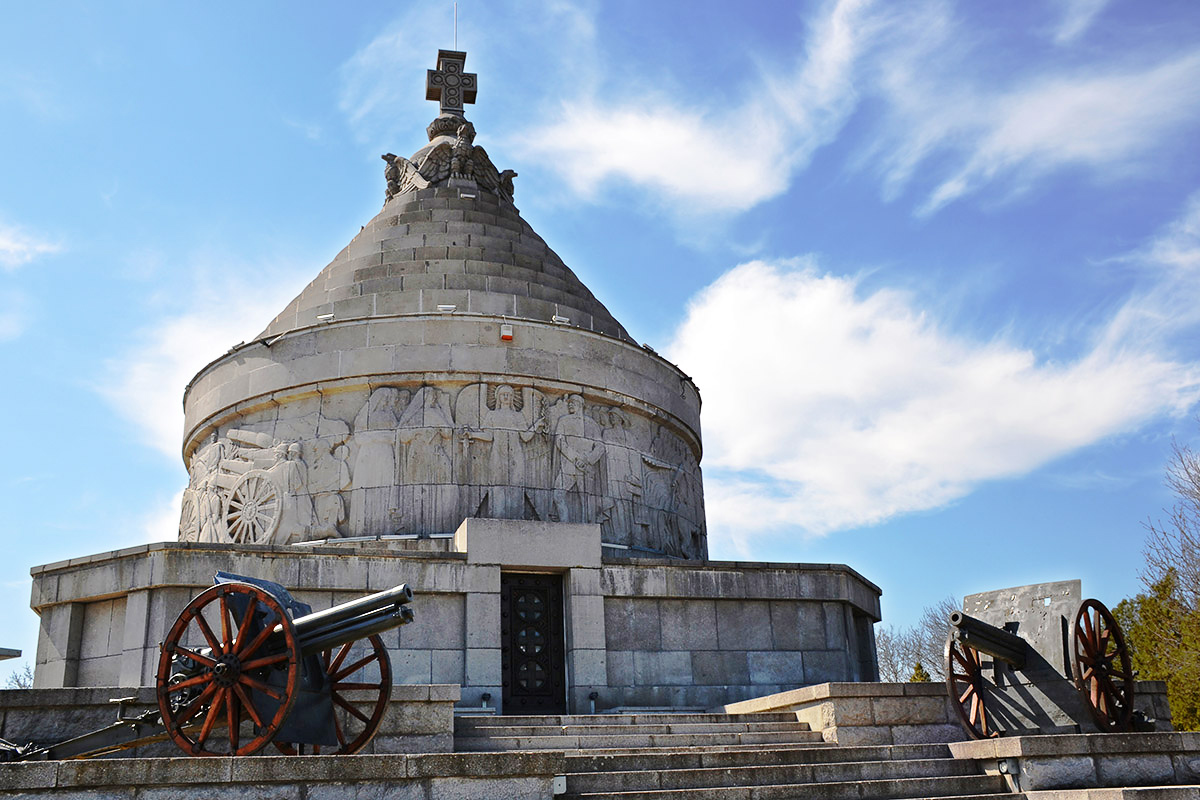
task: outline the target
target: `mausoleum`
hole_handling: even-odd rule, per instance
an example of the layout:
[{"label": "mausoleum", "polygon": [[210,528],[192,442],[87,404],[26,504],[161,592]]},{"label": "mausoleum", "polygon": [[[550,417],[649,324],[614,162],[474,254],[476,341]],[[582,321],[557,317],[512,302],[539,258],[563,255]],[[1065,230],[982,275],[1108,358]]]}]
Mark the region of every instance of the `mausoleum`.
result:
[{"label": "mausoleum", "polygon": [[417,592],[415,623],[387,635],[397,684],[459,684],[463,707],[493,706],[505,713],[559,713],[623,707],[711,707],[827,681],[875,680],[874,624],[879,618],[879,589],[846,565],[711,562],[704,515],[700,391],[683,370],[637,342],[525,221],[514,204],[516,172],[497,169],[463,112],[478,90],[462,52],[442,51],[427,80],[427,97],[441,106],[424,143],[410,158],[386,154],[384,207],[253,341],[237,345],[204,367],[185,389],[182,455],[189,474],[177,540],[35,567],[32,606],[41,619],[35,681],[37,687],[152,686],[160,642],[179,610],[219,569],[277,581],[317,609],[405,581]]}]

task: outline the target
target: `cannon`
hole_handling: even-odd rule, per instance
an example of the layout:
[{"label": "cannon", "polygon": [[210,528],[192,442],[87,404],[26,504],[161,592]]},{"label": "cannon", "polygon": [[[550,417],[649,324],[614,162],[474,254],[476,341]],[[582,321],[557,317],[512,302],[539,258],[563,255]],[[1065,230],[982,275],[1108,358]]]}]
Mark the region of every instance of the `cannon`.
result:
[{"label": "cannon", "polygon": [[950,614],[944,664],[948,694],[968,737],[979,739],[1012,734],[1127,731],[1146,722],[1134,709],[1135,680],[1124,636],[1111,612],[1097,599],[1081,600],[1079,580],[1018,587],[968,596],[964,601],[965,610]]},{"label": "cannon", "polygon": [[390,698],[392,682],[390,660],[380,634],[413,621],[412,590],[405,584],[314,613],[309,605],[296,601],[284,587],[270,581],[218,572],[213,585],[185,605],[161,644],[155,686],[158,708],[129,718],[124,712],[129,699],[118,700],[118,720],[110,726],[44,748],[0,743],[0,760],[89,758],[169,739],[191,756],[251,755],[271,744],[283,754],[346,754],[360,751],[376,733]]}]

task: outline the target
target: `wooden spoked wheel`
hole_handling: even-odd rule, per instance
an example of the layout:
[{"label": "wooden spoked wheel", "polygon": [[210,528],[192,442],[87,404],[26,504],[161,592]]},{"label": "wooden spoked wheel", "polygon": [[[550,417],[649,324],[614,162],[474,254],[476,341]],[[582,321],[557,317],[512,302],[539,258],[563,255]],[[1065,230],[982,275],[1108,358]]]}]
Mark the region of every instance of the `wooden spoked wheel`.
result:
[{"label": "wooden spoked wheel", "polygon": [[[334,726],[338,741],[337,747],[275,742],[276,748],[287,755],[336,755],[356,753],[369,743],[377,731],[389,702],[392,684],[390,660],[380,635],[372,635],[366,639],[349,643],[321,652],[319,656],[332,696]],[[364,641],[370,645],[370,652],[364,652],[354,646]]]},{"label": "wooden spoked wheel", "polygon": [[228,535],[232,541],[245,544],[268,544],[281,519],[283,493],[272,477],[265,470],[251,470],[240,477],[230,491],[223,511]]},{"label": "wooden spoked wheel", "polygon": [[999,736],[999,732],[994,726],[986,705],[987,685],[984,677],[980,652],[968,645],[959,643],[951,635],[946,642],[944,655],[947,690],[967,734],[976,740]]},{"label": "wooden spoked wheel", "polygon": [[[246,583],[228,582],[207,589],[189,603],[172,626],[162,646],[156,680],[158,706],[169,737],[185,752],[194,756],[251,755],[270,742],[290,712],[296,698],[300,667],[300,653],[292,622],[279,602],[265,590]],[[224,728],[225,737],[215,737],[213,733]]]},{"label": "wooden spoked wheel", "polygon": [[1098,600],[1088,599],[1082,603],[1075,617],[1073,641],[1073,668],[1075,683],[1092,713],[1101,732],[1120,732],[1129,730],[1132,722],[1135,683],[1128,650],[1120,628],[1107,607]]}]

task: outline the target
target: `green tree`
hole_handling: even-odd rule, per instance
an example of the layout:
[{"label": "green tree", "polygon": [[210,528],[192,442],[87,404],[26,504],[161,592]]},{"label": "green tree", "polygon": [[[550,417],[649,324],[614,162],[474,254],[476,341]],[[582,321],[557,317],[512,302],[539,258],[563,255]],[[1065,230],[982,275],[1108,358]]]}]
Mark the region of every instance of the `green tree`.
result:
[{"label": "green tree", "polygon": [[1188,447],[1176,445],[1167,470],[1166,483],[1176,494],[1176,503],[1169,512],[1166,522],[1148,522],[1145,550],[1146,563],[1141,575],[1145,591],[1119,604],[1113,612],[1125,632],[1135,670],[1140,679],[1166,680],[1173,723],[1177,729],[1200,730],[1200,457]]},{"label": "green tree", "polygon": [[931,677],[929,673],[925,668],[920,661],[917,661],[913,670],[912,674],[909,678],[909,682],[917,682],[926,683],[931,682]]}]

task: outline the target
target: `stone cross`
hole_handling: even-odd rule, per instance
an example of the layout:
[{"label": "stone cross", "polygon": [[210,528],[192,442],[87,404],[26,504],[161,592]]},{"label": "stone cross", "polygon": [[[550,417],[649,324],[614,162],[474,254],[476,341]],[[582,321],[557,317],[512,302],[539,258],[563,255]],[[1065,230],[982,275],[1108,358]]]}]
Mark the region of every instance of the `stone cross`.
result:
[{"label": "stone cross", "polygon": [[427,71],[427,100],[439,101],[441,113],[464,117],[463,107],[464,103],[475,103],[477,91],[476,73],[464,73],[466,52],[438,50],[438,69]]}]

